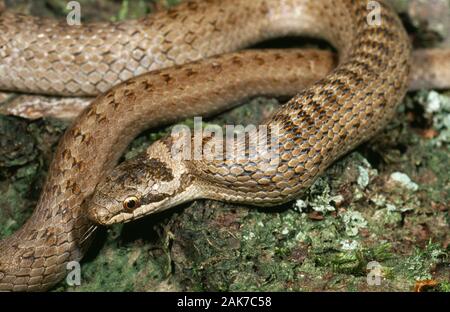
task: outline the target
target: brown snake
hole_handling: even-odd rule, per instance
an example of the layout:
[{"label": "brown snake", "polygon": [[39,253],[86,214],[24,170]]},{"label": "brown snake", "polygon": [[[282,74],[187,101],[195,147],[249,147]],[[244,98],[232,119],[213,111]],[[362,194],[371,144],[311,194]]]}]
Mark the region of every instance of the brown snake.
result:
[{"label": "brown snake", "polygon": [[[93,95],[106,90],[113,84],[126,80],[98,97],[89,108],[82,113],[60,141],[47,181],[34,213],[20,230],[0,242],[0,290],[47,290],[65,276],[67,262],[81,259],[93,228],[83,208],[87,204],[99,181],[111,182],[122,177],[108,175],[129,142],[143,129],[173,122],[189,115],[214,113],[244,98],[260,94],[298,94],[265,122],[281,131],[270,144],[278,144],[279,161],[274,167],[264,156],[255,160],[233,161],[210,160],[175,161],[170,156],[171,138],[156,142],[149,151],[150,156],[145,165],[151,172],[151,196],[137,199],[140,203],[123,211],[123,202],[130,194],[121,194],[119,205],[105,206],[110,199],[103,196],[101,188],[89,210],[89,218],[104,224],[128,220],[196,198],[208,198],[257,205],[275,205],[293,199],[309,186],[334,160],[369,138],[387,123],[407,90],[411,51],[407,36],[396,14],[381,1],[381,26],[370,26],[367,21],[367,0],[251,0],[206,0],[188,2],[138,21],[91,24],[73,28],[64,23],[5,12],[0,17],[0,89],[63,95]],[[339,66],[328,75],[302,91],[304,86],[320,77],[310,76],[301,81],[302,67],[314,73],[314,66],[330,66],[331,56],[324,58],[314,52],[283,54],[277,52],[232,54],[189,63],[198,60],[236,50],[265,39],[292,34],[324,38],[339,50]],[[167,67],[169,68],[127,80],[138,74]],[[281,59],[280,65],[274,69],[270,63]]]},{"label": "brown snake", "polygon": [[[78,97],[67,97],[25,94],[16,94],[8,92],[0,92],[0,114],[18,116],[29,119],[35,119],[45,117],[51,117],[71,120],[78,116],[94,99],[88,96]],[[290,90],[288,86],[282,95],[288,95],[291,90],[295,94],[299,86],[306,86],[323,77],[335,68],[337,59],[335,54],[322,50],[289,49],[277,50],[279,57],[270,59],[271,70],[266,74],[277,73],[280,79],[286,79],[280,69],[285,69],[286,61],[291,60],[293,56],[299,53],[304,57],[295,60],[300,76],[296,77],[298,83]],[[421,49],[413,51],[412,60],[412,65],[408,90],[413,91],[424,89],[450,89],[450,49]],[[253,50],[254,53],[235,53],[244,63],[255,64],[254,60],[255,56],[267,58],[265,50]],[[255,84],[259,80],[263,82],[268,77],[256,77]],[[292,82],[287,81],[285,85],[290,86]],[[228,104],[219,110],[229,107],[230,102]],[[239,68],[235,72],[239,72],[243,69]]]}]

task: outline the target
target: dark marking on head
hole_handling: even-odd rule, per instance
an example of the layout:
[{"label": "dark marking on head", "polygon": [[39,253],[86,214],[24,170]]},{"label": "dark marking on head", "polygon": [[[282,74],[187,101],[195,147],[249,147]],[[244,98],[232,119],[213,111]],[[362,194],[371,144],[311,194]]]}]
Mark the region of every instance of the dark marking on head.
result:
[{"label": "dark marking on head", "polygon": [[145,162],[146,167],[151,171],[153,177],[162,181],[166,181],[167,182],[173,180],[174,178],[173,174],[171,169],[167,167],[165,163],[162,162],[155,158],[150,158],[149,160]]},{"label": "dark marking on head", "polygon": [[172,194],[160,193],[158,194],[150,194],[146,196],[141,199],[141,205],[147,205],[152,203],[159,202],[167,198],[172,196]]}]

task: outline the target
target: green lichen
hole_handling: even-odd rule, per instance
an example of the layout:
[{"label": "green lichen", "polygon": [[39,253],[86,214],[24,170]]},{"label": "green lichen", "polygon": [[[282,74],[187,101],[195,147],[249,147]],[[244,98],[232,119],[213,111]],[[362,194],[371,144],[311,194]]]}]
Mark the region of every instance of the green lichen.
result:
[{"label": "green lichen", "polygon": [[311,187],[309,191],[309,196],[304,199],[299,199],[296,201],[295,208],[300,212],[309,207],[318,212],[325,213],[335,211],[334,202],[342,202],[342,196],[338,195],[331,195],[330,191],[330,187],[325,179],[319,177]]},{"label": "green lichen", "polygon": [[441,94],[435,91],[425,92],[427,91],[421,91],[415,96],[414,101],[420,105],[424,109],[425,113],[425,117],[432,120],[433,129],[437,131],[438,135],[430,140],[429,144],[439,147],[444,145],[450,143],[450,94],[447,93]]},{"label": "green lichen", "polygon": [[400,185],[413,192],[417,191],[419,188],[419,186],[410,179],[406,174],[399,172],[395,172],[391,174],[390,179],[400,184]]},{"label": "green lichen", "polygon": [[398,274],[417,281],[424,280],[428,280],[434,278],[430,271],[436,264],[448,263],[449,257],[448,251],[444,250],[439,244],[430,243],[423,249],[415,248],[413,255],[408,257],[399,265],[396,268]]},{"label": "green lichen", "polygon": [[450,292],[450,281],[441,281],[443,282],[439,283],[437,291],[444,292]]},{"label": "green lichen", "polygon": [[19,118],[3,116],[0,115],[0,208],[0,238],[10,235],[20,227],[29,216],[39,194],[37,189],[41,187],[46,175],[46,168],[52,156],[52,152],[59,137],[62,133],[65,127],[65,123],[60,121],[43,120],[31,122],[28,122]]},{"label": "green lichen", "polygon": [[347,235],[350,236],[354,236],[358,235],[359,231],[359,229],[364,228],[368,225],[366,221],[360,212],[356,211],[347,211],[341,215],[343,223],[345,224],[345,230]]}]

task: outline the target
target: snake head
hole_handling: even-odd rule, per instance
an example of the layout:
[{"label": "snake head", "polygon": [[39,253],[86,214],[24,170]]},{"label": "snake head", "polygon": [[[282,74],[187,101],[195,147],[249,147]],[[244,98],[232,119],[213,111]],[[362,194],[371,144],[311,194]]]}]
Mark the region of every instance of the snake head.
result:
[{"label": "snake head", "polygon": [[165,144],[158,141],[151,146],[144,152],[133,158],[125,161],[119,165],[99,183],[91,199],[86,208],[89,218],[96,223],[106,225],[131,221],[150,214],[162,211],[198,197],[193,180],[187,172],[183,162],[172,160],[170,152]]}]

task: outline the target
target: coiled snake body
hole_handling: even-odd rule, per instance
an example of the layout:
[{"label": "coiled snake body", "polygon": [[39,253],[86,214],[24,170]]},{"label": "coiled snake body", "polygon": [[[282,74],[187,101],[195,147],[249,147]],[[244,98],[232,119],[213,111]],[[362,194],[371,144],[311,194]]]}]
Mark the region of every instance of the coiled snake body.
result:
[{"label": "coiled snake body", "polygon": [[[371,25],[368,21],[368,0],[281,0],[223,1],[207,0],[188,2],[142,20],[71,27],[63,23],[6,13],[0,16],[1,89],[73,95],[102,93],[112,84],[138,74],[229,52],[270,37],[297,34],[323,38],[333,44],[339,52],[339,66],[331,73],[302,92],[302,83],[295,80],[295,62],[302,59],[302,54],[292,54],[284,67],[261,87],[255,83],[255,77],[270,76],[269,61],[283,57],[274,51],[263,57],[249,55],[253,64],[244,63],[238,55],[223,56],[168,69],[128,80],[99,96],[89,108],[82,113],[60,141],[46,184],[34,213],[20,230],[0,242],[0,290],[47,290],[65,276],[67,262],[82,258],[92,226],[83,207],[101,179],[115,180],[107,175],[131,139],[148,126],[155,126],[195,114],[206,113],[218,103],[227,103],[260,93],[278,94],[298,90],[298,94],[265,123],[280,130],[277,136],[279,162],[274,166],[264,158],[243,161],[211,160],[174,161],[170,156],[170,139],[154,144],[148,170],[154,170],[153,186],[157,184],[162,188],[152,190],[152,197],[133,211],[122,212],[122,203],[111,210],[104,207],[104,197],[98,196],[89,212],[90,219],[107,224],[133,218],[199,197],[259,205],[273,205],[287,201],[297,196],[333,161],[380,130],[390,118],[407,89],[411,53],[408,38],[398,18],[386,4],[380,1],[381,25]],[[233,72],[246,66],[245,75],[237,77]],[[177,103],[183,103],[184,111],[176,111]],[[164,113],[155,107],[166,107]]]}]

